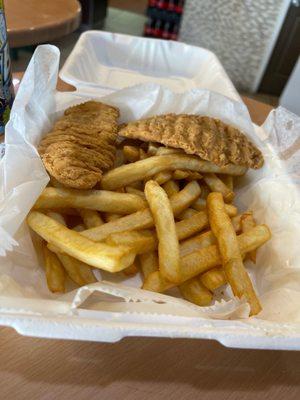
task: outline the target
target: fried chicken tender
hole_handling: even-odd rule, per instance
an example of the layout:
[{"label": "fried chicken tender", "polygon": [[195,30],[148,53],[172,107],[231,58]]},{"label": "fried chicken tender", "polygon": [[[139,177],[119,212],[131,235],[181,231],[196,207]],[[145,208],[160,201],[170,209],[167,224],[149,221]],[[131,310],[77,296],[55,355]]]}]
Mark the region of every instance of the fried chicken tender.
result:
[{"label": "fried chicken tender", "polygon": [[101,179],[104,172],[113,166],[115,158],[118,126],[117,122],[119,115],[119,109],[99,102],[89,101],[65,110],[64,115],[55,124],[52,130],[42,140],[39,146],[39,151],[45,167],[49,174],[59,182],[65,186],[78,189],[89,189],[94,187]]},{"label": "fried chicken tender", "polygon": [[143,119],[129,123],[124,127],[119,130],[119,135],[128,138],[139,139],[145,141],[157,142],[170,147],[183,149],[188,154],[195,154],[206,160],[210,161],[220,166],[231,163],[256,169],[261,167],[264,163],[262,154],[247,138],[244,134],[237,129],[224,123],[220,120],[204,116],[181,114],[166,114]]}]

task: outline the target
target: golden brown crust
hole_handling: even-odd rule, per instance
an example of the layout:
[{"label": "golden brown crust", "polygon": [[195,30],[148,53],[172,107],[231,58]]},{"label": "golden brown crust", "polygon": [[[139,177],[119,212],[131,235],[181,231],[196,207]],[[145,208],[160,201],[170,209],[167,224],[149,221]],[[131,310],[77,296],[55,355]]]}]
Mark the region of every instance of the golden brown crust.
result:
[{"label": "golden brown crust", "polygon": [[204,159],[221,166],[231,163],[257,169],[263,165],[263,157],[261,153],[246,137],[242,132],[214,118],[183,114],[165,114],[144,119],[129,123],[120,129],[119,134],[124,137],[156,142],[161,143],[167,146],[182,149],[188,154],[195,154]]},{"label": "golden brown crust", "polygon": [[39,151],[46,169],[52,177],[62,184],[69,187],[80,189],[89,189],[95,186],[101,179],[103,172],[112,167],[114,162],[115,157],[117,132],[118,128],[117,121],[119,114],[118,109],[99,102],[90,101],[73,107],[66,110],[62,118],[57,121],[54,126],[52,131],[47,134],[42,140],[39,146]]}]

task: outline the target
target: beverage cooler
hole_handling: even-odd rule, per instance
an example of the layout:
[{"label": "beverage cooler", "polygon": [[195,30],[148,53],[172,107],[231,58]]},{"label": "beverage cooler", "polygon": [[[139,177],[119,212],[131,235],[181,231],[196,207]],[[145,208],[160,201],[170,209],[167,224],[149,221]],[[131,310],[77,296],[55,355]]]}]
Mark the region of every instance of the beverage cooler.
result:
[{"label": "beverage cooler", "polygon": [[168,40],[177,40],[181,19],[183,13],[184,7],[184,0],[148,0],[147,15],[148,19],[145,25],[144,32],[144,36],[149,37],[160,38]]}]

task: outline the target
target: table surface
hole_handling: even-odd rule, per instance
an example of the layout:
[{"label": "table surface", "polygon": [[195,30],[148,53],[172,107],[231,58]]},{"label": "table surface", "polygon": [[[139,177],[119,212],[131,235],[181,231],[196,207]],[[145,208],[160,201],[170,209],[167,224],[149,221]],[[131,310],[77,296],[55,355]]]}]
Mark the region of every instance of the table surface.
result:
[{"label": "table surface", "polygon": [[10,47],[13,48],[37,44],[46,42],[60,38],[74,31],[79,27],[81,19],[81,8],[80,3],[76,0],[4,0],[9,42]]},{"label": "table surface", "polygon": [[[127,338],[114,344],[41,339],[20,336],[13,329],[1,327],[0,332],[0,361],[1,398],[20,400],[76,399],[129,400],[141,399],[146,400],[172,399],[231,400],[285,399],[295,400],[300,398],[300,352],[251,350],[227,349],[215,341],[148,338]],[[244,98],[254,122],[261,124],[270,111],[271,107],[253,100]],[[60,81],[59,88],[63,90],[71,89]]]}]

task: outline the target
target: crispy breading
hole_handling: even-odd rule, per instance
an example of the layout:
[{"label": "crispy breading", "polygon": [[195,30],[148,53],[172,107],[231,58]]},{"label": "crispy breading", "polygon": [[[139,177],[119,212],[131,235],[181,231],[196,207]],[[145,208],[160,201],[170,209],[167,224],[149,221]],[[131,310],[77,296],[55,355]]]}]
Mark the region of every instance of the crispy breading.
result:
[{"label": "crispy breading", "polygon": [[117,131],[118,130],[117,121],[119,114],[118,109],[100,102],[90,101],[65,110],[63,117],[56,122],[52,130],[42,140],[39,146],[39,151],[46,169],[52,177],[62,184],[69,187],[80,189],[89,189],[95,186],[101,179],[103,172],[112,167],[115,160]]},{"label": "crispy breading", "polygon": [[188,154],[195,154],[204,159],[221,166],[231,163],[257,169],[263,165],[263,157],[261,153],[247,138],[242,132],[235,128],[224,123],[217,119],[195,115],[179,114],[166,114],[143,119],[129,123],[124,127],[119,130],[119,135],[128,138],[139,139],[145,141],[157,142],[175,148],[181,148]]}]

